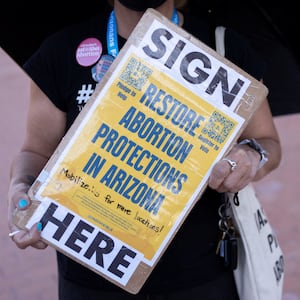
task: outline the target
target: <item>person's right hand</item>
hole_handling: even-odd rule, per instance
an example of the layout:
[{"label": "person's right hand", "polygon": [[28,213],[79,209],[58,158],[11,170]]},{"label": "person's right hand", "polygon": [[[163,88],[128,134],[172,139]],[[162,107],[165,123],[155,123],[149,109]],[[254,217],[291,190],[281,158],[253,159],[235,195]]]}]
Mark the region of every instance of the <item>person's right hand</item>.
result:
[{"label": "person's right hand", "polygon": [[45,249],[48,245],[42,241],[41,236],[41,229],[42,231],[41,223],[37,223],[32,226],[29,230],[25,229],[18,228],[14,223],[14,214],[19,210],[24,212],[32,205],[32,201],[30,199],[27,194],[29,187],[28,185],[19,183],[15,186],[11,186],[8,195],[9,199],[8,204],[8,226],[11,233],[17,232],[11,236],[10,236],[12,240],[16,245],[19,249],[24,249],[30,246],[37,249]]}]

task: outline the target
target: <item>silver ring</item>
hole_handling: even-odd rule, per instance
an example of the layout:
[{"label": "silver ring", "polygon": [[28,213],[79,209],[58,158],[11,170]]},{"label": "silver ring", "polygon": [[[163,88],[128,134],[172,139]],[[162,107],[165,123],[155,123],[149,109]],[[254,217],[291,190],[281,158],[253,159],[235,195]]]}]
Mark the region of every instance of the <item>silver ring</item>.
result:
[{"label": "silver ring", "polygon": [[237,163],[234,161],[227,158],[223,158],[223,160],[228,162],[231,168],[231,171],[234,171],[237,167]]},{"label": "silver ring", "polygon": [[9,237],[12,238],[21,231],[19,230],[15,230],[17,231],[14,231],[8,234]]}]

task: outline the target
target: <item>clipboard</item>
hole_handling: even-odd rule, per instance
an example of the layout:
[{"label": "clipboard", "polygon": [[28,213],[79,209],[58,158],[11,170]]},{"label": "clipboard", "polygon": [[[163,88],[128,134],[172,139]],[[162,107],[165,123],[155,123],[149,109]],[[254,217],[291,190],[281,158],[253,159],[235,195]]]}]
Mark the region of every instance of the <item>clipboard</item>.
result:
[{"label": "clipboard", "polygon": [[24,212],[16,211],[15,224],[21,228],[29,228],[36,222],[43,222],[41,237],[46,243],[130,293],[137,295],[185,219],[206,188],[209,175],[214,164],[226,155],[268,93],[267,87],[153,9],[148,9],[145,13],[89,100],[30,189],[29,195],[33,202],[32,206]]}]

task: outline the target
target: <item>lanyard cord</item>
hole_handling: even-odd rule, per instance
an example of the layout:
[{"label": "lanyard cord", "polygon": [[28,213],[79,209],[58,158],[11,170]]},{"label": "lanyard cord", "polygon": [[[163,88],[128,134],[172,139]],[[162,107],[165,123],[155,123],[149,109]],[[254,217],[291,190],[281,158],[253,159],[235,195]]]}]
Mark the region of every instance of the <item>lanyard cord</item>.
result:
[{"label": "lanyard cord", "polygon": [[[118,36],[116,19],[115,15],[114,10],[113,10],[110,15],[108,21],[107,28],[107,32],[106,36],[107,40],[107,48],[108,54],[109,54],[114,57],[118,56],[119,51],[118,42]],[[172,17],[172,22],[176,24],[177,26],[179,23],[179,16],[177,11],[174,7],[174,9]]]}]

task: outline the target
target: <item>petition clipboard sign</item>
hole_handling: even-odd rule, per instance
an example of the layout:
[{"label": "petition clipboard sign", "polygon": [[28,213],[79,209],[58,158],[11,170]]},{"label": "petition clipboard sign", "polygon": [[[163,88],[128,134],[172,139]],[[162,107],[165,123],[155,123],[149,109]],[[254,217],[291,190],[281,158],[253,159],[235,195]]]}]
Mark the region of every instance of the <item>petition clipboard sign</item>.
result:
[{"label": "petition clipboard sign", "polygon": [[251,116],[266,96],[267,90],[263,85],[150,8],[145,14],[106,75],[100,83],[91,99],[85,107],[30,190],[31,195],[39,204],[28,217],[19,218],[18,222],[29,228],[34,222],[41,221],[43,225],[42,238],[57,249],[131,293],[138,292],[206,186],[207,180],[214,163],[222,158],[234,143]]}]

